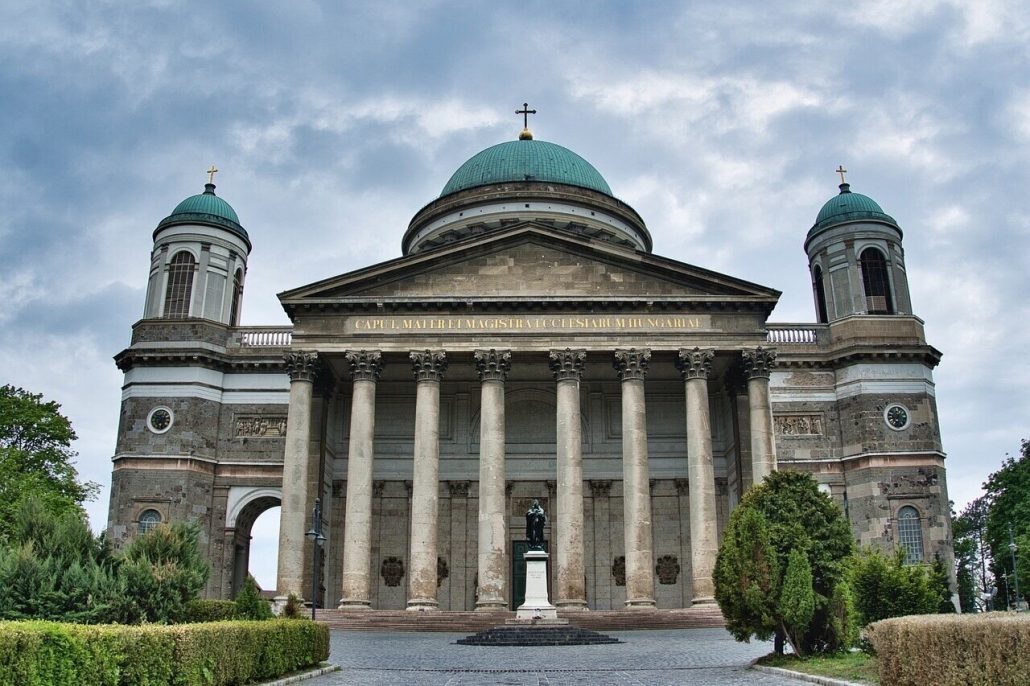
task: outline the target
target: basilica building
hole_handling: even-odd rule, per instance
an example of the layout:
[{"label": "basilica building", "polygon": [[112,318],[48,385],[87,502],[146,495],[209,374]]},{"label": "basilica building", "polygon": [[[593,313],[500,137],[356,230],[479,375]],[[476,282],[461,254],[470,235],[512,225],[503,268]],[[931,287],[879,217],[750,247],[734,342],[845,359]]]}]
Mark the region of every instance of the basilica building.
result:
[{"label": "basilica building", "polygon": [[816,322],[772,323],[779,291],[656,254],[644,218],[615,194],[593,165],[565,147],[533,138],[529,129],[468,158],[402,231],[399,257],[278,294],[292,326],[241,326],[239,318],[252,242],[236,213],[209,181],[203,193],[186,198],[156,225],[144,315],[133,327],[130,346],[114,357],[124,376],[108,531],[117,546],[161,522],[197,521],[211,569],[207,597],[233,597],[248,572],[251,524],[266,509],[281,505],[277,596],[296,595],[321,607],[461,610],[514,608],[525,594],[526,510],[537,499],[545,511],[552,603],[566,608],[684,607],[713,601],[712,571],[722,530],[745,489],[777,468],[808,471],[845,512],[858,543],[903,548],[912,562],[951,557],[948,497],[932,370],[940,360],[911,304],[900,227],[877,203],[843,182],[795,238],[808,255]]}]

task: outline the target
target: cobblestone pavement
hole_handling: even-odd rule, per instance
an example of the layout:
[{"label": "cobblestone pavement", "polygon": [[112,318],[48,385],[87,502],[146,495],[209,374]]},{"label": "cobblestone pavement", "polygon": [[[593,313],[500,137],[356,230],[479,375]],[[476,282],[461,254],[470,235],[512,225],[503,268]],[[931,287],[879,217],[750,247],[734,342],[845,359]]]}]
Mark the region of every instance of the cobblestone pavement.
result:
[{"label": "cobblestone pavement", "polygon": [[460,646],[453,642],[466,634],[448,633],[400,633],[332,632],[330,661],[341,666],[341,671],[304,682],[306,686],[337,686],[418,684],[428,686],[471,686],[500,684],[505,686],[622,685],[670,686],[675,684],[797,686],[803,682],[746,669],[750,660],[771,650],[769,643],[740,644],[722,629],[610,632],[625,643],[611,645],[531,648]]}]

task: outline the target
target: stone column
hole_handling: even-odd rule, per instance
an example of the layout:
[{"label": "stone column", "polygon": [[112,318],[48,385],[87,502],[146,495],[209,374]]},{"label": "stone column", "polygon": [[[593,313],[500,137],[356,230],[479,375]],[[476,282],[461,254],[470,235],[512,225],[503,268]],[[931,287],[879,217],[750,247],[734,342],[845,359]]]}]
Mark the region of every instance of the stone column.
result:
[{"label": "stone column", "polygon": [[285,602],[290,593],[304,599],[310,590],[304,588],[305,568],[310,565],[311,557],[307,552],[305,534],[309,527],[310,514],[309,501],[313,504],[313,495],[308,492],[309,480],[313,383],[318,369],[318,356],[316,352],[288,352],[284,357],[290,380],[289,404],[285,442],[277,572],[277,602]]},{"label": "stone column", "polygon": [[708,378],[714,352],[695,348],[691,350],[680,350],[677,364],[685,384],[686,412],[687,453],[689,484],[689,508],[691,544],[692,604],[714,603],[714,586],[712,577],[718,546],[717,512],[708,391]]},{"label": "stone column", "polygon": [[753,350],[742,351],[743,358],[748,384],[753,483],[760,483],[768,475],[777,468],[775,441],[769,386],[770,373],[775,364],[776,351],[759,347]]},{"label": "stone column", "polygon": [[345,352],[353,380],[348,455],[347,485],[341,596],[339,603],[341,609],[370,609],[370,573],[375,407],[376,384],[383,366],[381,352],[360,350]]},{"label": "stone column", "polygon": [[550,350],[550,365],[557,382],[557,478],[556,539],[554,547],[557,569],[556,606],[586,609],[584,553],[584,522],[581,415],[580,402],[580,381],[586,356],[585,350]]},{"label": "stone column", "polygon": [[626,567],[626,608],[649,608],[655,606],[654,595],[651,508],[649,481],[644,383],[650,356],[649,349],[615,350],[614,366],[622,383],[622,417],[624,516],[624,532]]},{"label": "stone column", "polygon": [[410,353],[413,372],[417,383],[416,398],[412,497],[407,610],[428,610],[437,608],[437,558],[439,471],[439,437],[440,381],[447,366],[446,352],[425,350]]},{"label": "stone column", "polygon": [[506,530],[505,482],[505,420],[504,385],[510,366],[510,350],[475,350],[474,357],[481,383],[479,499],[478,524],[478,594],[476,610],[503,610],[507,607],[505,582],[508,556],[508,542]]}]

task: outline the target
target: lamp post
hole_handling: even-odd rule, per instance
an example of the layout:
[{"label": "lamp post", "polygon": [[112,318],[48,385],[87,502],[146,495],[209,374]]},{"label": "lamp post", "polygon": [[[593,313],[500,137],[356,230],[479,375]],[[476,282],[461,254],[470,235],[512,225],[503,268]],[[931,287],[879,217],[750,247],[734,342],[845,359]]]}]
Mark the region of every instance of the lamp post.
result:
[{"label": "lamp post", "polygon": [[1008,547],[1010,551],[1013,570],[1013,579],[1015,595],[1015,606],[1017,611],[1022,610],[1023,606],[1019,589],[1018,576],[1016,562],[1016,552],[1017,546],[1014,540],[1013,529],[1011,522],[1009,522],[1008,529],[1010,541]]},{"label": "lamp post", "polygon": [[316,619],[317,594],[320,578],[320,569],[318,564],[319,558],[319,547],[326,541],[326,537],[322,534],[322,517],[321,502],[319,498],[316,498],[312,516],[312,524],[311,529],[304,535],[312,540],[313,559],[312,572],[311,615],[312,620]]}]

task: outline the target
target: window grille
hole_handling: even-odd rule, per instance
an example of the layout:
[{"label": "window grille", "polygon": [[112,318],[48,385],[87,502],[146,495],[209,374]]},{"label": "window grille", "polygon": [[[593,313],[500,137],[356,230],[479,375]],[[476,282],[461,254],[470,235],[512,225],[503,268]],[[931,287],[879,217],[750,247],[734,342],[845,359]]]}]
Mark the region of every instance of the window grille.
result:
[{"label": "window grille", "polygon": [[243,286],[243,271],[239,268],[235,271],[233,283],[233,293],[230,314],[229,326],[238,326]]},{"label": "window grille", "polygon": [[863,283],[865,291],[867,310],[868,314],[894,314],[893,301],[891,295],[886,259],[883,253],[874,248],[867,248],[861,254],[860,258]]},{"label": "window grille", "polygon": [[899,542],[906,555],[906,564],[914,564],[921,563],[924,559],[923,546],[922,527],[919,514],[913,506],[903,506],[898,513],[898,532]]},{"label": "window grille", "polygon": [[138,520],[138,533],[141,535],[145,534],[157,526],[161,521],[161,515],[156,510],[148,509],[141,513]]},{"label": "window grille", "polygon": [[192,290],[195,261],[191,253],[183,250],[174,255],[169,265],[167,286],[165,298],[164,317],[173,318],[183,318],[188,317]]}]

